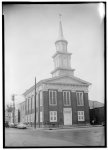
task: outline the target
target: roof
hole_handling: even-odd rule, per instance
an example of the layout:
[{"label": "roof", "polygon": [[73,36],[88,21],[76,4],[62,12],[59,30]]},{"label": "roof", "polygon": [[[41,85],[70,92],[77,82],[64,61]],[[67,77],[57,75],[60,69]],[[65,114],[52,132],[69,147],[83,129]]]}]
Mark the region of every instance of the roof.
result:
[{"label": "roof", "polygon": [[104,106],[104,104],[100,102],[96,101],[89,100],[89,105],[90,109],[102,107]]}]

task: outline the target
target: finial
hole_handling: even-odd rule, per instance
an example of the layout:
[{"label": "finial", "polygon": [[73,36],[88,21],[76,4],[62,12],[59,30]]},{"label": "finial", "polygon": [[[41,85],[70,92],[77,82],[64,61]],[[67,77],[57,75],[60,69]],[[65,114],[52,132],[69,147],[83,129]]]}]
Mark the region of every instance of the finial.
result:
[{"label": "finial", "polygon": [[63,15],[59,14],[59,20],[61,21],[62,16]]}]

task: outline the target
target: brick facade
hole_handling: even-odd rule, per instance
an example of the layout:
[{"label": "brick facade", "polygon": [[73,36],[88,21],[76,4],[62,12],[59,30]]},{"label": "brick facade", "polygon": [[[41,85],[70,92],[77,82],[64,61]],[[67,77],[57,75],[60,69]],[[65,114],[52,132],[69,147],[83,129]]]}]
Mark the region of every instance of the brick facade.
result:
[{"label": "brick facade", "polygon": [[[69,108],[72,112],[72,119],[71,117],[72,122],[72,126],[83,124],[89,124],[90,121],[89,116],[89,108],[88,97],[88,93],[83,91],[81,91],[79,92],[83,92],[83,99],[84,105],[82,106],[78,106],[77,103],[77,99],[76,92],[78,92],[78,91],[64,90],[59,91],[58,89],[54,89],[55,92],[56,90],[57,96],[57,105],[52,106],[52,105],[49,104],[49,90],[51,90],[52,89],[45,90],[47,91],[42,90],[42,104],[40,107],[40,92],[38,92],[36,99],[37,102],[36,107],[36,116],[37,120],[36,124],[38,128],[45,127],[53,126],[55,127],[59,127],[64,125],[64,108]],[[21,119],[23,117],[27,118],[22,122],[25,122],[31,125],[32,126],[34,126],[34,119],[32,115],[34,115],[35,112],[33,107],[32,106],[33,101],[29,99],[31,98],[28,95],[28,97],[24,103],[21,103],[24,105],[25,103],[25,109],[23,110],[23,114],[21,111]],[[63,91],[69,91],[70,93],[70,104],[69,106],[65,106],[63,100]],[[51,122],[50,119],[50,111],[56,111],[57,113],[57,121]],[[84,111],[84,121],[78,121],[78,111]],[[27,106],[28,101],[31,107],[30,108],[28,104]],[[21,108],[24,108],[24,106],[22,107],[21,105]],[[41,116],[41,121],[40,119]],[[25,114],[24,112],[25,110]]]},{"label": "brick facade", "polygon": [[71,92],[71,97],[72,111],[72,120],[73,124],[77,124],[78,123],[77,114],[77,104],[76,93],[75,92]]},{"label": "brick facade", "polygon": [[[64,125],[64,119],[63,112],[63,108],[72,108],[72,125],[81,124],[89,124],[89,110],[88,97],[88,93],[84,93],[83,95],[84,101],[84,106],[77,106],[76,92],[70,92],[71,94],[71,106],[64,106],[63,103],[63,92],[58,92],[57,90],[57,105],[55,106],[50,106],[49,103],[49,91],[44,91],[43,94],[43,100],[44,104],[43,102],[44,112],[44,120],[43,124],[45,125],[47,124],[48,126],[48,124],[56,126]],[[57,122],[50,122],[49,111],[57,111]],[[78,121],[78,118],[77,111],[84,111],[85,121]]]}]

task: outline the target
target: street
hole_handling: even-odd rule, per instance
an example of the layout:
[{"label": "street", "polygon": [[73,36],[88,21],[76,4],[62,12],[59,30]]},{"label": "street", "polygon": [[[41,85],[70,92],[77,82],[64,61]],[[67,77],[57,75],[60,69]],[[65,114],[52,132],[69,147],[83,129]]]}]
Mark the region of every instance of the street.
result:
[{"label": "street", "polygon": [[27,146],[34,147],[46,147],[51,146],[49,147],[56,146],[104,146],[104,127],[88,127],[86,128],[80,128],[62,129],[49,130],[47,129],[30,129],[32,128],[26,129],[6,128],[5,131],[5,146],[10,147],[29,147]]}]

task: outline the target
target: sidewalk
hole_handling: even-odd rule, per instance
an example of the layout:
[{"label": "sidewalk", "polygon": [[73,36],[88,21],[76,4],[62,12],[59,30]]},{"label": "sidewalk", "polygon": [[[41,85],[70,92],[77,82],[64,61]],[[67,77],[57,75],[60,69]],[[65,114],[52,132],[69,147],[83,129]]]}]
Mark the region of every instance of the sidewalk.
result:
[{"label": "sidewalk", "polygon": [[87,128],[100,127],[104,127],[101,125],[81,125],[83,126],[80,125],[78,126],[67,126],[69,127],[65,126],[56,128],[50,128],[52,127],[48,128],[49,127],[39,128],[37,127],[36,129],[33,127],[27,127],[27,129],[35,130],[61,130],[68,129],[66,130],[70,129],[74,129]]}]

